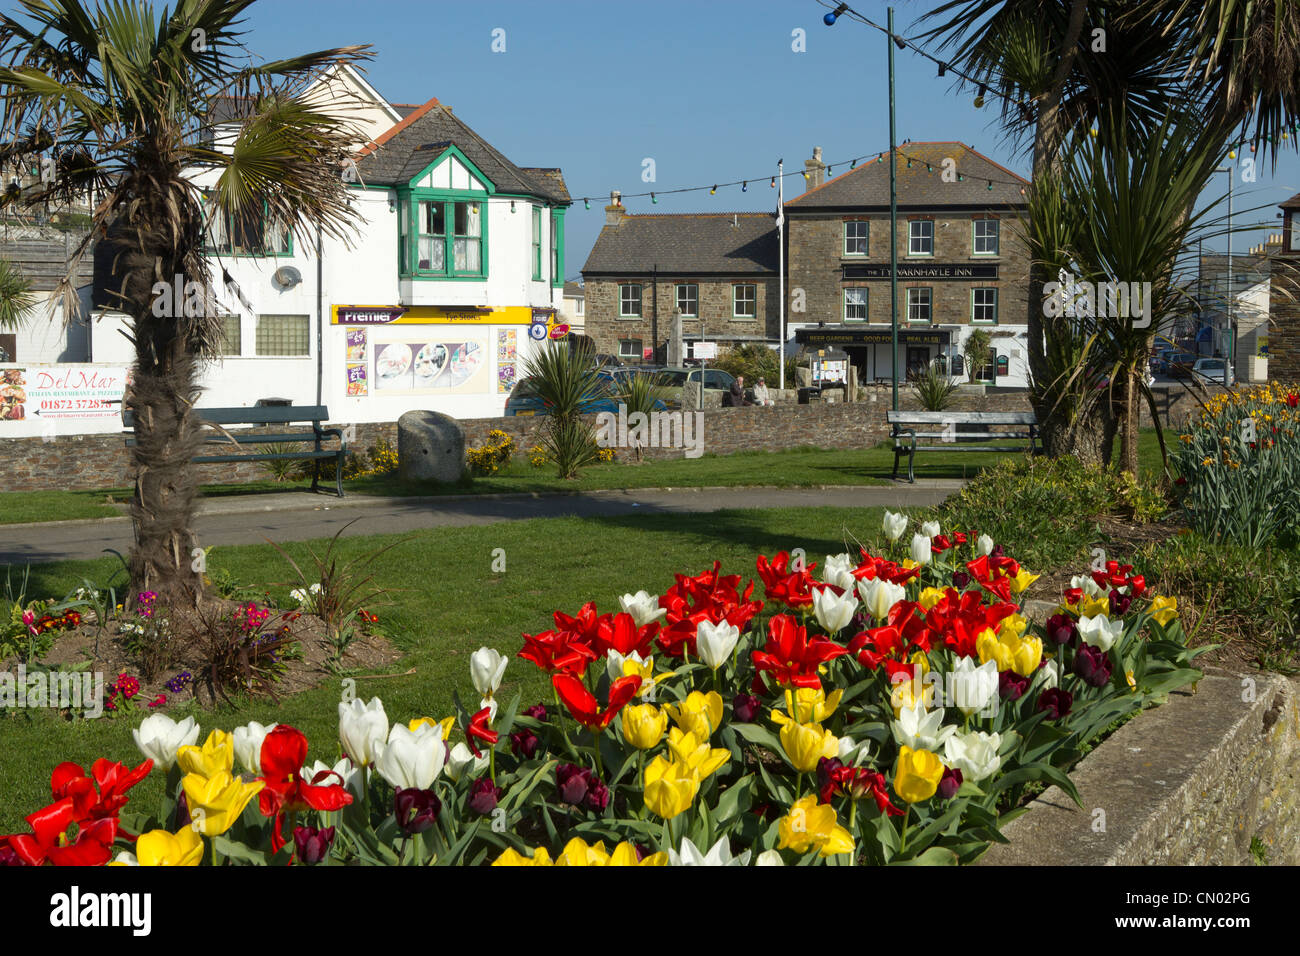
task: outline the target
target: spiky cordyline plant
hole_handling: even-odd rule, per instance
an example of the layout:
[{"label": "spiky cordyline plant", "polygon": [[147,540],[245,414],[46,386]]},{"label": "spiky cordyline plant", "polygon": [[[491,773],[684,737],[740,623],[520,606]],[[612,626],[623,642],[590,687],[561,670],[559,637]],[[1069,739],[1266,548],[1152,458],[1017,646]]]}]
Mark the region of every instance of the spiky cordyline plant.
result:
[{"label": "spiky cordyline plant", "polygon": [[547,342],[532,353],[524,362],[524,383],[545,403],[546,414],[541,443],[557,466],[559,478],[574,478],[581,467],[596,460],[599,451],[593,426],[580,417],[591,409],[592,405],[606,395],[607,390],[597,369],[590,364],[590,353],[584,348],[572,349],[567,344]]},{"label": "spiky cordyline plant", "polygon": [[[133,591],[154,590],[173,602],[200,599],[203,575],[191,569],[197,475],[190,461],[203,437],[195,408],[199,362],[218,356],[220,313],[203,253],[204,215],[195,175],[216,172],[216,214],[262,215],[290,230],[317,229],[343,239],[354,219],[341,173],[342,160],[362,141],[346,118],[303,99],[311,80],[338,64],[370,56],[366,47],[344,47],[254,66],[241,41],[241,16],[254,0],[184,0],[159,12],[143,0],[121,0],[89,7],[80,0],[22,0],[24,19],[0,14],[0,84],[4,101],[0,146],[5,158],[29,159],[49,150],[55,159],[52,176],[22,198],[25,202],[62,204],[95,196],[90,233],[76,250],[60,291],[68,318],[77,313],[73,275],[92,242],[111,236],[113,253],[108,291],[128,318],[137,357],[125,402],[135,413],[135,544],[130,561]],[[204,118],[218,96],[238,96],[248,110],[230,149],[217,149],[203,133]],[[155,308],[157,282],[170,285],[177,274],[204,291],[199,309]]]}]

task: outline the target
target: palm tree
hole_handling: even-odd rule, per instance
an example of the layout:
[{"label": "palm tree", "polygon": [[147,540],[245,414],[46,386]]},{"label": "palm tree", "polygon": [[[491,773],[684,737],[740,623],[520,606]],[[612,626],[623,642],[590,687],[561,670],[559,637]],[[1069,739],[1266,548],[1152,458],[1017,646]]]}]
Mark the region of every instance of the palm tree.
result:
[{"label": "palm tree", "polygon": [[[7,155],[28,158],[49,150],[55,161],[52,178],[24,197],[29,203],[63,203],[94,194],[91,232],[78,248],[60,289],[68,316],[76,311],[72,274],[93,240],[112,237],[114,252],[110,291],[128,316],[137,357],[125,402],[135,413],[134,547],[129,562],[134,590],[156,590],[168,600],[200,600],[203,579],[190,568],[197,543],[191,527],[198,482],[190,461],[204,436],[193,410],[198,394],[197,363],[216,357],[222,330],[203,247],[204,211],[194,173],[219,170],[215,192],[218,214],[263,216],[295,231],[312,227],[341,238],[353,220],[340,164],[359,143],[348,123],[306,103],[302,95],[313,79],[336,64],[370,56],[367,47],[337,48],[255,66],[241,43],[241,16],[254,0],[183,0],[159,13],[144,0],[122,0],[88,9],[81,0],[22,0],[26,20],[0,14],[0,81],[4,102],[0,141]],[[217,150],[204,136],[204,119],[216,96],[239,96],[250,107],[230,151]],[[178,275],[203,291],[195,308],[168,308],[160,293]]]},{"label": "palm tree", "polygon": [[31,283],[15,265],[5,260],[0,260],[0,328],[17,328],[23,321],[28,311],[35,303],[35,298],[31,292]]}]

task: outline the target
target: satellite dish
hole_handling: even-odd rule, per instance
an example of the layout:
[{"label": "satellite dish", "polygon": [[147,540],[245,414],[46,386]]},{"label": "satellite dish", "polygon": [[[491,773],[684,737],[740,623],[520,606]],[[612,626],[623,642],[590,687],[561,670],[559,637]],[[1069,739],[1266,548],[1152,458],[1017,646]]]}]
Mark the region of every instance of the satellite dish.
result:
[{"label": "satellite dish", "polygon": [[276,285],[282,289],[288,289],[294,287],[302,281],[301,273],[295,267],[289,266],[283,266],[276,270],[273,276],[273,280]]}]

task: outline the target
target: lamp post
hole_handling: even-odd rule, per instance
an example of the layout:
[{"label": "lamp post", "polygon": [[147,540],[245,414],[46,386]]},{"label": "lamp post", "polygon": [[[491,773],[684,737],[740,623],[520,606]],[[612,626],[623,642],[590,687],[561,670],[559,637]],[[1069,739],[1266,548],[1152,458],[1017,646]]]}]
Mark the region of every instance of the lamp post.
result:
[{"label": "lamp post", "polygon": [[1225,388],[1230,387],[1230,372],[1235,383],[1235,359],[1237,330],[1234,311],[1232,230],[1233,210],[1233,197],[1235,177],[1235,170],[1233,166],[1216,167],[1215,172],[1225,172],[1229,174],[1227,257],[1227,292],[1225,308],[1230,339],[1228,354],[1225,358],[1223,383]]}]

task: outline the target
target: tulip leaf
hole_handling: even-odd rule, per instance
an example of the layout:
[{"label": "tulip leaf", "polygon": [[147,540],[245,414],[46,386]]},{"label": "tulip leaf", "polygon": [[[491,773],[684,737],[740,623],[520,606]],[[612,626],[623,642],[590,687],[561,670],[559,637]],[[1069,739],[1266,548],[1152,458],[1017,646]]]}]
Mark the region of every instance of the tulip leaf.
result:
[{"label": "tulip leaf", "polygon": [[267,854],[263,851],[254,849],[229,839],[223,835],[216,835],[212,837],[212,846],[224,859],[259,866],[264,866],[268,864]]},{"label": "tulip leaf", "polygon": [[748,811],[752,802],[752,792],[756,779],[753,774],[749,774],[734,783],[723,791],[717,803],[717,819],[719,823],[723,823],[738,815]]},{"label": "tulip leaf", "polygon": [[886,862],[898,853],[899,845],[899,833],[892,822],[893,818],[881,813],[874,821],[878,842],[884,852],[884,858]]},{"label": "tulip leaf", "polygon": [[758,724],[736,722],[731,725],[742,736],[750,742],[766,748],[778,754],[783,753],[783,749],[776,733]]},{"label": "tulip leaf", "polygon": [[500,735],[504,736],[512,732],[522,695],[522,692],[516,694],[509,706],[498,718],[494,723],[494,728]]},{"label": "tulip leaf", "polygon": [[946,847],[930,847],[917,856],[906,860],[896,861],[897,865],[942,866],[956,865],[959,861],[959,857],[957,853]]},{"label": "tulip leaf", "polygon": [[481,822],[477,819],[456,842],[450,846],[444,854],[440,854],[435,865],[444,866],[460,865],[461,856],[465,848],[477,833]]},{"label": "tulip leaf", "polygon": [[1071,797],[1078,806],[1082,807],[1082,802],[1075,785],[1064,772],[1049,764],[1041,762],[1020,767],[1002,776],[988,787],[987,793],[991,797],[1010,787],[1022,785],[1032,781],[1047,780],[1059,787]]},{"label": "tulip leaf", "polygon": [[787,804],[794,804],[794,797],[791,788],[775,782],[763,764],[759,762],[758,766],[760,774],[770,795],[780,802]]}]

